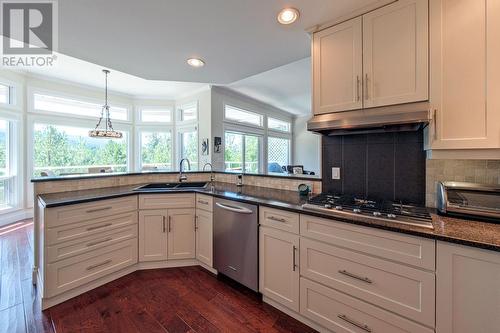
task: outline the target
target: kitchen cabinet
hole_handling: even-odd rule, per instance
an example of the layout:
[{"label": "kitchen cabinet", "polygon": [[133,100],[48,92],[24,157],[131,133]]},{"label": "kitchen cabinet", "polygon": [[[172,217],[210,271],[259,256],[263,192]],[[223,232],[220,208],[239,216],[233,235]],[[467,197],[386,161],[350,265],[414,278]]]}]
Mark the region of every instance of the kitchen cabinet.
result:
[{"label": "kitchen cabinet", "polygon": [[500,253],[442,242],[438,242],[437,246],[436,303],[436,333],[464,333],[468,332],[483,333],[498,332],[500,325]]},{"label": "kitchen cabinet", "polygon": [[318,32],[314,33],[312,49],[313,69],[313,106],[314,114],[320,114],[422,101],[428,100],[428,0],[400,0],[366,14]]},{"label": "kitchen cabinet", "polygon": [[213,268],[213,216],[211,212],[201,209],[196,209],[196,259],[208,266]]},{"label": "kitchen cabinet", "polygon": [[500,68],[500,2],[483,0],[430,0],[430,101],[433,118],[428,137],[430,149],[467,149],[500,148]]},{"label": "kitchen cabinet", "polygon": [[168,238],[167,244],[168,248],[168,259],[195,259],[195,209],[190,208],[186,209],[168,209],[168,224],[167,228]]},{"label": "kitchen cabinet", "polygon": [[143,262],[150,261],[166,260],[168,255],[167,240],[168,238],[166,220],[168,215],[166,210],[143,210],[139,211],[139,261]]},{"label": "kitchen cabinet", "polygon": [[299,269],[298,265],[299,249],[299,236],[294,234],[271,228],[261,226],[260,229],[259,259],[260,291],[263,295],[297,312],[299,311]]},{"label": "kitchen cabinet", "polygon": [[313,59],[312,63],[313,69],[313,108],[315,114],[319,114],[363,108],[362,107],[361,91],[362,69],[362,18],[356,18],[319,32],[314,34],[313,39]]}]

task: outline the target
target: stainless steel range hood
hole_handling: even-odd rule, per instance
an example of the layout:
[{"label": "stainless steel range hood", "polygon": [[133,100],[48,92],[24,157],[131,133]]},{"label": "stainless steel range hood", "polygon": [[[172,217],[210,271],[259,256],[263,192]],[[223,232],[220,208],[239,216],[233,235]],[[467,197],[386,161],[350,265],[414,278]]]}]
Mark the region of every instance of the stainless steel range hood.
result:
[{"label": "stainless steel range hood", "polygon": [[387,132],[408,131],[414,131],[419,129],[426,125],[430,120],[429,104],[425,102],[378,108],[357,110],[324,114],[315,116],[309,120],[307,126],[308,130],[331,136],[336,135],[358,134]]}]

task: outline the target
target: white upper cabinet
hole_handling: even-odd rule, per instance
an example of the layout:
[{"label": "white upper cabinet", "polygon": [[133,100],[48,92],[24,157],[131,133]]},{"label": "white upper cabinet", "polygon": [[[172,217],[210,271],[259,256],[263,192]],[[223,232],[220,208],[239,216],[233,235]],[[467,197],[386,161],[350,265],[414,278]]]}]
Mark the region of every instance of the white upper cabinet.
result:
[{"label": "white upper cabinet", "polygon": [[363,16],[363,38],[364,104],[365,108],[423,101],[428,100],[428,5],[427,0],[401,0]]},{"label": "white upper cabinet", "polygon": [[431,83],[430,100],[434,118],[429,133],[430,149],[455,149],[500,148],[500,2],[483,0],[430,0],[430,35]]},{"label": "white upper cabinet", "polygon": [[314,34],[313,39],[313,108],[315,114],[319,114],[363,108],[362,107],[361,85],[362,75],[362,19],[359,17],[319,32]]},{"label": "white upper cabinet", "polygon": [[314,33],[312,49],[313,57],[313,106],[314,114],[320,114],[422,101],[428,100],[428,0],[401,0],[369,13],[318,32]]}]

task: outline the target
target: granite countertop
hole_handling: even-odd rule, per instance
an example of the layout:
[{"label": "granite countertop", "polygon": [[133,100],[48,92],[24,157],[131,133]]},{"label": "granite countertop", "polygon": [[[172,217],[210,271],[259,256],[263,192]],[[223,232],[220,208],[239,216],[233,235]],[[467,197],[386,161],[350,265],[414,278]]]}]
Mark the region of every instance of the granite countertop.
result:
[{"label": "granite countertop", "polygon": [[[296,192],[247,185],[240,188],[235,185],[226,183],[215,183],[213,187],[209,187],[202,189],[190,189],[170,190],[156,193],[198,193],[210,195],[221,198],[277,208],[320,217],[334,219],[338,221],[366,226],[434,239],[466,245],[500,252],[500,224],[489,223],[485,222],[448,217],[437,215],[434,210],[430,208],[434,229],[432,229],[367,218],[361,215],[345,216],[333,216],[302,209],[302,204],[307,201],[307,197],[302,197]],[[133,191],[138,185],[56,193],[39,195],[39,199],[44,206],[48,208],[112,198],[151,192],[143,192]]]}]

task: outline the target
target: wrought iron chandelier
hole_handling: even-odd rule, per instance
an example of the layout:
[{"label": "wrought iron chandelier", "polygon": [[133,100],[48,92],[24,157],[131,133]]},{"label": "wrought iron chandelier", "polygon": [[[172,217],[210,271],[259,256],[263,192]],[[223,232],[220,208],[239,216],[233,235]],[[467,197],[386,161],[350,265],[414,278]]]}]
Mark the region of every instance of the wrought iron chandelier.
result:
[{"label": "wrought iron chandelier", "polygon": [[[108,75],[111,71],[104,69],[103,72],[105,75],[105,104],[102,108],[100,117],[98,122],[94,130],[89,131],[89,136],[95,138],[122,138],[123,134],[120,132],[114,130],[111,122],[110,113],[110,108],[108,104],[108,91],[107,87],[108,83]],[[105,123],[104,125],[100,125],[102,124],[104,118]]]}]

